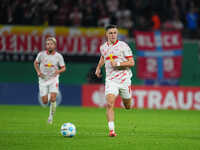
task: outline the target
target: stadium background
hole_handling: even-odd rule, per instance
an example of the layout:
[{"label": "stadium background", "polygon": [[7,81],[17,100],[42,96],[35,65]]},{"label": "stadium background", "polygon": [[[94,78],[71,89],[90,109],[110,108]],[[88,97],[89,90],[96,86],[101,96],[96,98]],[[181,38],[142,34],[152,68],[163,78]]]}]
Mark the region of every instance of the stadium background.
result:
[{"label": "stadium background", "polygon": [[[99,56],[98,48],[100,44],[104,39],[103,27],[109,24],[117,24],[121,30],[120,38],[126,41],[132,49],[137,64],[137,52],[134,31],[145,31],[149,32],[160,31],[170,32],[175,30],[181,32],[183,44],[181,75],[179,78],[166,80],[162,82],[156,78],[152,80],[138,78],[136,66],[133,69],[134,76],[132,81],[133,87],[150,85],[153,89],[155,86],[160,87],[167,86],[186,87],[190,88],[195,87],[197,91],[197,98],[200,84],[200,73],[199,68],[200,62],[199,39],[200,35],[199,24],[199,0],[177,0],[165,1],[154,0],[150,1],[144,0],[110,0],[106,1],[102,0],[96,1],[95,3],[91,0],[87,0],[84,2],[81,0],[70,1],[72,0],[51,0],[47,2],[43,0],[32,0],[28,1],[22,0],[2,0],[0,3],[1,10],[0,31],[0,66],[1,70],[0,77],[0,104],[38,104],[38,92],[37,77],[33,67],[33,61],[36,55],[44,46],[44,38],[49,35],[59,36],[63,37],[71,35],[76,37],[79,36],[85,40],[90,40],[84,48],[84,43],[80,44],[80,40],[70,51],[70,47],[65,47],[62,52],[65,58],[67,70],[60,78],[62,98],[62,105],[83,105],[83,85],[102,84],[104,79],[98,80],[94,77],[94,69],[98,62]],[[27,36],[37,41],[39,37],[40,44],[34,47],[28,41],[24,46],[23,42]],[[19,41],[17,36],[21,37],[21,47],[16,46]],[[195,20],[191,20],[191,16],[195,16]]]}]

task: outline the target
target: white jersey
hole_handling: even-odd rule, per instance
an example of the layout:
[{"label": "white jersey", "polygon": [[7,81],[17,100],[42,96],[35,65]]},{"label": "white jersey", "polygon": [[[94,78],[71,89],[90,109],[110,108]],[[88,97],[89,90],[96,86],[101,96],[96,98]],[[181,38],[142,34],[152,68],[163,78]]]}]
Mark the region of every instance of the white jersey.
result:
[{"label": "white jersey", "polygon": [[130,83],[131,81],[132,73],[130,68],[129,67],[123,68],[125,67],[121,67],[113,68],[111,65],[110,54],[112,54],[112,58],[117,62],[122,62],[127,61],[127,58],[132,57],[133,57],[132,52],[130,48],[125,42],[117,40],[113,45],[109,45],[108,42],[105,42],[100,48],[100,50],[101,54],[104,58],[106,73],[106,81],[113,81],[117,83]]},{"label": "white jersey", "polygon": [[39,77],[39,84],[45,85],[52,84],[50,83],[57,82],[58,84],[59,75],[56,76],[54,75],[55,71],[59,69],[59,67],[61,67],[65,66],[64,60],[62,55],[60,53],[56,52],[53,53],[55,54],[48,54],[48,51],[43,51],[41,52],[37,55],[36,60],[39,64],[40,70],[43,75],[44,73],[44,78]]}]

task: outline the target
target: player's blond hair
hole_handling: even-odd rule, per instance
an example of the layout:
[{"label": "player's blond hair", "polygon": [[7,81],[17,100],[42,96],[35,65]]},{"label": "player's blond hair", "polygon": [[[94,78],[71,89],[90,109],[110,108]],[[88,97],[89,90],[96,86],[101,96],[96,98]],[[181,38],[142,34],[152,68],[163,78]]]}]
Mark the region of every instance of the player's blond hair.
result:
[{"label": "player's blond hair", "polygon": [[49,37],[45,40],[48,41],[52,41],[56,46],[57,42],[57,41],[55,37]]}]

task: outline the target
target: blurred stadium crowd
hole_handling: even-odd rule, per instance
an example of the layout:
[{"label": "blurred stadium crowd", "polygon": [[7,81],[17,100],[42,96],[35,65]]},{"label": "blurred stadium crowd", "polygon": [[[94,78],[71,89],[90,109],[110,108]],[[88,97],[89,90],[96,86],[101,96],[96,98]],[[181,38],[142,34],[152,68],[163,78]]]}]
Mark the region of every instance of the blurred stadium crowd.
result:
[{"label": "blurred stadium crowd", "polygon": [[136,29],[143,30],[151,30],[162,29],[169,30],[174,29],[181,30],[185,38],[200,38],[200,28],[199,30],[200,22],[199,14],[200,12],[200,0],[47,0],[0,0],[0,24],[21,25],[40,25],[53,26],[94,27],[98,27],[105,26],[109,24],[117,24],[119,27],[129,29],[130,33],[130,36],[132,36],[132,31]]}]

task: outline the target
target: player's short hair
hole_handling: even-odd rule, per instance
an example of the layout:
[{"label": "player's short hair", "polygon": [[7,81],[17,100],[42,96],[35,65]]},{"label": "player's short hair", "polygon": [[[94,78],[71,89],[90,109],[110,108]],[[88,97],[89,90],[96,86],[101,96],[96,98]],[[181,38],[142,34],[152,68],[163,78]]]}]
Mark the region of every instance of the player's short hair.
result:
[{"label": "player's short hair", "polygon": [[107,31],[112,28],[116,28],[117,30],[117,25],[110,24],[112,25],[108,25],[105,29]]},{"label": "player's short hair", "polygon": [[55,37],[49,37],[45,40],[48,41],[52,41],[56,46],[57,42],[57,41]]}]

